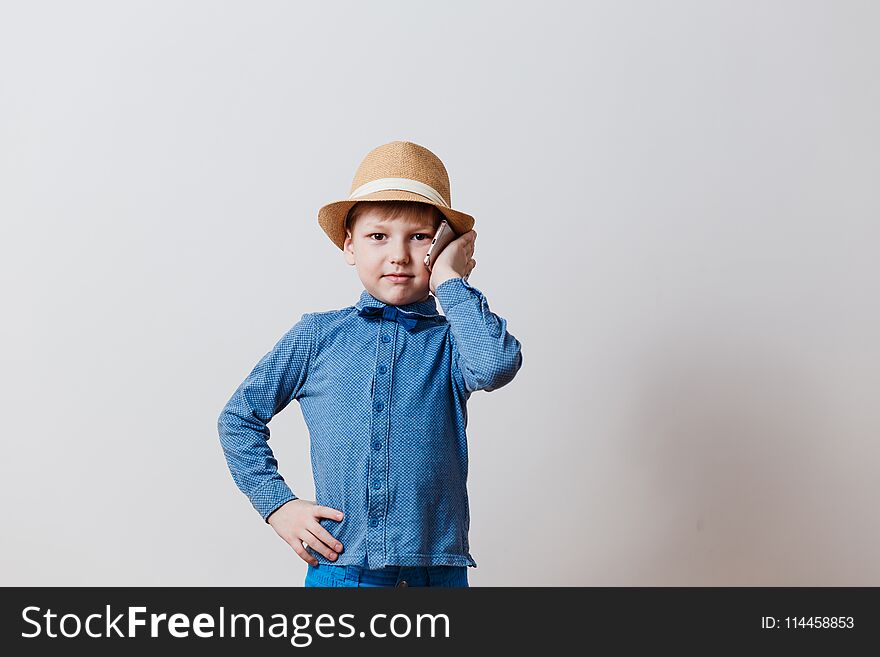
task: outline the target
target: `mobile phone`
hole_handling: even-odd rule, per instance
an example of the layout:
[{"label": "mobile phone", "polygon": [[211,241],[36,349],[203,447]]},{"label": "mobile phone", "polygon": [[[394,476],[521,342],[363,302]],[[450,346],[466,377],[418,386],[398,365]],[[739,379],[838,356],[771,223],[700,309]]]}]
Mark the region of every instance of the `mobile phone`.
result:
[{"label": "mobile phone", "polygon": [[457,238],[456,235],[449,225],[446,219],[443,219],[429,247],[426,255],[424,259],[424,264],[430,271],[435,263],[437,257],[443,249],[450,242]]}]

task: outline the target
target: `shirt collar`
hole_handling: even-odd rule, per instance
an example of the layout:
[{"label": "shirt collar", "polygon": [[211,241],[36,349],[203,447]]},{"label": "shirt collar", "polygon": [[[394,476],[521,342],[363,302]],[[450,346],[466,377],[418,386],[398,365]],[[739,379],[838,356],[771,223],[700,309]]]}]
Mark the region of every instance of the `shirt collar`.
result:
[{"label": "shirt collar", "polygon": [[[395,306],[398,310],[408,315],[413,315],[430,318],[439,317],[435,297],[429,294],[428,298],[424,301]],[[377,299],[364,290],[355,306],[359,310],[368,307],[382,307],[392,304],[387,304]]]}]

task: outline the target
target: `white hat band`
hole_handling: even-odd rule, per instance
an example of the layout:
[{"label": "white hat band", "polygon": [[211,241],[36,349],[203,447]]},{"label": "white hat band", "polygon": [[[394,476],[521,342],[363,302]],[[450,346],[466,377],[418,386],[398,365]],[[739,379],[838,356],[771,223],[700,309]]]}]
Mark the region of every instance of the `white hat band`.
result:
[{"label": "white hat band", "polygon": [[416,180],[405,178],[381,178],[369,182],[362,185],[353,191],[348,199],[358,198],[379,191],[392,190],[409,191],[424,197],[436,204],[445,207],[450,207],[443,198],[435,189],[428,185]]}]

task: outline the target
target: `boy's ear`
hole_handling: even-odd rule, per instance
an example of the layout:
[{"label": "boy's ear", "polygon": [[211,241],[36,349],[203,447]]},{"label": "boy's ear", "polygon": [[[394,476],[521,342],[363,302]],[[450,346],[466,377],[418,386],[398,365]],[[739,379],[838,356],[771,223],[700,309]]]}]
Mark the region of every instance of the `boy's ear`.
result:
[{"label": "boy's ear", "polygon": [[355,265],[354,251],[351,236],[350,230],[346,230],[346,237],[344,241],[343,249],[346,262],[350,265]]}]

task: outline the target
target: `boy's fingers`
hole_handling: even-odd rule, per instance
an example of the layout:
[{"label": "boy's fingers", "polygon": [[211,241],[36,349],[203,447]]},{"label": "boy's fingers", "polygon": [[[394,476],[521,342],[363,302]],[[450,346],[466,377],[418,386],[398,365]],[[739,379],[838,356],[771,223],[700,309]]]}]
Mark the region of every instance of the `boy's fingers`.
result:
[{"label": "boy's fingers", "polygon": [[307,551],[302,545],[301,541],[294,537],[290,544],[298,556],[306,562],[316,566],[318,563],[317,559],[307,552]]},{"label": "boy's fingers", "polygon": [[319,539],[325,544],[332,547],[336,552],[342,552],[342,544],[334,537],[322,526],[315,521],[308,529]]},{"label": "boy's fingers", "polygon": [[319,516],[335,520],[341,520],[345,516],[342,512],[332,508],[324,506],[319,505],[315,507],[315,514]]},{"label": "boy's fingers", "polygon": [[[321,553],[324,557],[330,560],[334,560],[337,556],[335,552],[321,541],[313,534],[304,528],[302,535],[302,539],[313,551]],[[336,543],[335,539],[332,543]]]}]

